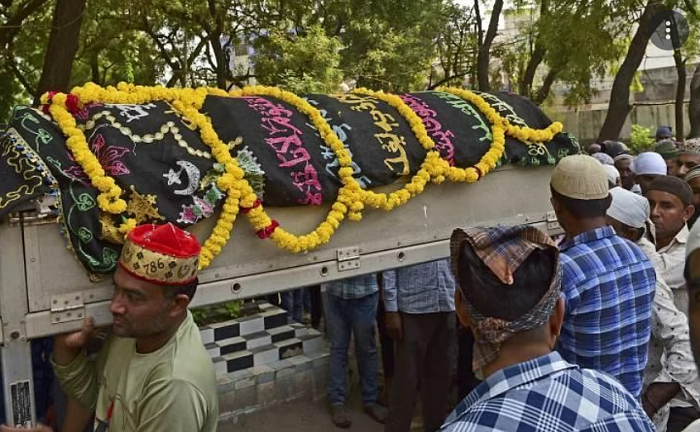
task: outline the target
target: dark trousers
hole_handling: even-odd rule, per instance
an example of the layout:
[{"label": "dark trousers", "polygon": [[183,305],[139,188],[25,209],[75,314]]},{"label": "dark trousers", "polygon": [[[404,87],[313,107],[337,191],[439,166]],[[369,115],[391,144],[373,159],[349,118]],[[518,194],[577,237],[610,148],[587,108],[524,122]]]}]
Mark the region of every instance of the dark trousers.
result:
[{"label": "dark trousers", "polygon": [[381,348],[383,373],[385,380],[393,378],[394,372],[394,344],[392,339],[388,335],[386,328],[384,303],[380,299],[377,310],[377,324]]},{"label": "dark trousers", "polygon": [[313,328],[318,329],[320,325],[323,314],[323,302],[321,290],[321,285],[314,285],[306,288],[309,298],[310,306],[311,324]]},{"label": "dark trousers", "polygon": [[455,313],[415,314],[401,314],[402,324],[402,339],[396,342],[396,359],[394,375],[390,397],[389,412],[385,432],[409,432],[419,390],[420,391],[425,432],[436,432],[445,421],[453,361],[453,349],[455,341]]},{"label": "dark trousers", "polygon": [[667,432],[680,432],[700,417],[700,413],[697,409],[690,407],[686,408],[672,407],[670,411],[669,419],[667,425]]}]

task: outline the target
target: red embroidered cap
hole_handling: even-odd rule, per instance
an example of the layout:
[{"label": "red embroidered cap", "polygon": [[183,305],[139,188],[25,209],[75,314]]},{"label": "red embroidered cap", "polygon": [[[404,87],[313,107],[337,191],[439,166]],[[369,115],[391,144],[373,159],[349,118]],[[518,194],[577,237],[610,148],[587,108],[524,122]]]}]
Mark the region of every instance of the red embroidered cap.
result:
[{"label": "red embroidered cap", "polygon": [[128,235],[120,259],[119,264],[125,271],[138,278],[160,285],[184,285],[193,281],[197,276],[198,260],[201,249],[199,242],[193,235],[177,227],[171,223],[161,225],[146,224],[135,227]]}]

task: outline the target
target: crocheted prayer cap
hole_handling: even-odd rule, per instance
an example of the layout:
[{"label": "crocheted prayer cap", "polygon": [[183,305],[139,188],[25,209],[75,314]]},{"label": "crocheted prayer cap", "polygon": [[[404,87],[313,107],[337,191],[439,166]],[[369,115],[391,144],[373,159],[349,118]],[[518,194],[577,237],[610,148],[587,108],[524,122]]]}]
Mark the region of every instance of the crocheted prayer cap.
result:
[{"label": "crocheted prayer cap", "polygon": [[700,138],[692,138],[694,139],[689,139],[684,142],[682,142],[678,145],[679,154],[685,154],[700,155]]},{"label": "crocheted prayer cap", "polygon": [[660,154],[664,159],[675,159],[678,155],[679,152],[675,142],[670,139],[663,139],[653,146],[653,151]]},{"label": "crocheted prayer cap", "polygon": [[197,277],[198,261],[201,248],[197,239],[191,234],[170,223],[162,225],[146,224],[135,227],[128,235],[118,264],[131,275],[146,281],[160,285],[185,285],[193,281]]},{"label": "crocheted prayer cap", "polygon": [[551,178],[550,185],[557,193],[570,198],[581,200],[588,200],[603,199],[609,196],[609,188],[607,175],[603,167],[597,160],[592,157],[584,155],[574,155],[563,158],[554,170]]}]

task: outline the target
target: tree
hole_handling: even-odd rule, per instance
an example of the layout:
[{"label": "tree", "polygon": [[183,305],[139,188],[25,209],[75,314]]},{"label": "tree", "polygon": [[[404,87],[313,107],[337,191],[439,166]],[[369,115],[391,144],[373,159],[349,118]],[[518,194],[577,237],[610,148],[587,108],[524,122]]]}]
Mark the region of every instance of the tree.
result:
[{"label": "tree", "polygon": [[648,28],[653,17],[665,9],[664,5],[653,0],[648,0],[638,21],[638,27],[635,32],[624,59],[614,79],[610,97],[610,101],[605,120],[597,139],[600,142],[607,140],[617,140],[620,132],[632,107],[629,102],[630,88],[636,72],[644,57],[649,39]]},{"label": "tree", "polygon": [[689,113],[690,127],[689,138],[700,138],[700,62],[699,62],[695,69],[691,82],[690,89],[690,98]]},{"label": "tree", "polygon": [[477,27],[475,9],[479,6],[468,7],[452,4],[446,12],[448,21],[443,32],[437,38],[437,67],[432,68],[427,88],[433,89],[443,85],[460,85],[468,75],[476,76],[476,56],[478,52],[477,35]]},{"label": "tree", "polygon": [[86,0],[57,0],[47,49],[44,59],[44,64],[35,97],[35,104],[38,104],[40,98],[43,93],[50,90],[54,90],[66,92],[69,88],[74,58],[80,43],[80,32],[83,19],[83,14],[86,4]]},{"label": "tree", "polygon": [[320,26],[315,25],[309,28],[306,33],[299,35],[275,32],[264,40],[260,40],[261,44],[254,57],[257,78],[262,84],[279,85],[297,93],[325,93],[337,91],[338,87],[342,81],[343,75],[339,68],[341,44],[337,37],[328,37]]},{"label": "tree", "polygon": [[[36,87],[26,87],[23,77],[34,69],[28,67],[16,54],[16,48],[17,42],[23,42],[17,36],[30,29],[35,32],[43,27],[41,20],[36,20],[37,16],[48,15],[46,11],[47,0],[2,0],[0,4],[0,81],[2,85],[0,89],[0,123],[7,118],[12,107],[18,103],[28,103],[31,99],[26,95],[34,95]],[[43,50],[34,45],[34,51],[39,53]]]},{"label": "tree", "polygon": [[490,90],[489,76],[490,60],[490,53],[494,39],[497,35],[498,26],[502,9],[504,5],[504,0],[495,0],[494,6],[490,16],[488,28],[484,35],[481,26],[481,18],[478,5],[479,0],[475,0],[476,13],[478,24],[478,37],[479,45],[477,63],[477,78],[479,90],[486,91]]}]

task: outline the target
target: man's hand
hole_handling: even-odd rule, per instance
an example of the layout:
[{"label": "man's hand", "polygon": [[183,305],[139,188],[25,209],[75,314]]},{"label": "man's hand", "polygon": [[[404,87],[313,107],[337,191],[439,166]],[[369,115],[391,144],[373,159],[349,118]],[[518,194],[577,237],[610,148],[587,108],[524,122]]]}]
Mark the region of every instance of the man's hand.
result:
[{"label": "man's hand", "polygon": [[52,428],[46,425],[38,424],[36,427],[28,429],[12,427],[4,425],[0,425],[0,432],[54,432]]},{"label": "man's hand", "polygon": [[390,338],[397,340],[402,340],[402,321],[399,312],[385,312],[385,323],[387,332]]},{"label": "man's hand", "polygon": [[77,332],[63,334],[55,336],[54,353],[54,361],[58,364],[63,366],[70,363],[80,354],[81,350],[85,347],[95,331],[94,319],[90,317],[83,319],[81,330]]}]

